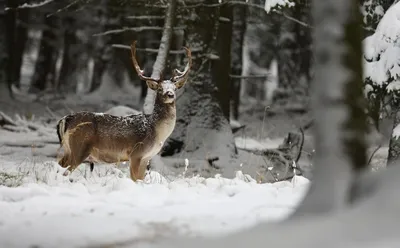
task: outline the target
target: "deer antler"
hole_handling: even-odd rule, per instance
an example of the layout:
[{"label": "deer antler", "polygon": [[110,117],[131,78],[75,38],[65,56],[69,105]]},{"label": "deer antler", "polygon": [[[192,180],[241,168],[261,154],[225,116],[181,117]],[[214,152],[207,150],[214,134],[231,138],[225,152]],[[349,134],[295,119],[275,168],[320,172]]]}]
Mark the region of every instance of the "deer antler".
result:
[{"label": "deer antler", "polygon": [[136,41],[132,41],[134,42],[131,45],[131,49],[132,61],[135,69],[140,79],[147,81],[150,81],[159,82],[160,79],[155,79],[151,77],[147,77],[143,75],[144,71],[143,69],[142,71],[136,59]]},{"label": "deer antler", "polygon": [[186,51],[188,59],[188,63],[187,63],[185,68],[183,72],[179,71],[178,69],[174,69],[172,79],[171,77],[171,81],[178,83],[176,84],[181,84],[186,81],[187,78],[189,74],[190,69],[192,65],[192,61],[191,52],[189,48],[185,47],[183,47]]}]

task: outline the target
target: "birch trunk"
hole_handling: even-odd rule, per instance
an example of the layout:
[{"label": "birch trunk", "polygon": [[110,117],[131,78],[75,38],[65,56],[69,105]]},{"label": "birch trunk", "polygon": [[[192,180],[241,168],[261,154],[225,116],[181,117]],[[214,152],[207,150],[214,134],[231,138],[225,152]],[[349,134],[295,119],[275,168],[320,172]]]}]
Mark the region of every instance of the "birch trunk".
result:
[{"label": "birch trunk", "polygon": [[[166,11],[165,18],[165,22],[162,36],[159,49],[156,60],[153,66],[151,77],[154,78],[160,78],[166,66],[167,61],[169,52],[171,46],[171,42],[173,30],[172,30],[174,23],[177,1],[175,0],[169,0],[168,7]],[[144,102],[143,111],[146,114],[151,114],[153,110],[154,106],[155,96],[155,92],[149,88]]]}]

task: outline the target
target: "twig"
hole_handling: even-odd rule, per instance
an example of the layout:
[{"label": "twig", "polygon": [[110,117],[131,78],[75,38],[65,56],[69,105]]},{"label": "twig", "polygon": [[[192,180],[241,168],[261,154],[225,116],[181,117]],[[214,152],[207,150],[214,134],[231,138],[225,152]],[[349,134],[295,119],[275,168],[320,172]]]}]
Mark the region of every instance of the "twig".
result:
[{"label": "twig", "polygon": [[285,13],[278,10],[274,10],[274,12],[275,12],[282,15],[289,20],[297,23],[305,27],[310,28],[315,28],[309,24],[306,23],[295,18],[290,16]]},{"label": "twig", "polygon": [[57,116],[56,116],[52,110],[47,106],[46,105],[46,110],[53,118],[57,119],[59,117]]},{"label": "twig", "polygon": [[13,126],[17,126],[16,122],[12,120],[13,119],[4,113],[0,111],[0,125],[3,125],[8,124]]},{"label": "twig", "polygon": [[301,156],[301,153],[303,149],[304,143],[304,131],[301,127],[299,128],[302,136],[302,138],[298,152],[297,157],[296,155],[295,163],[297,164]]},{"label": "twig", "polygon": [[375,149],[369,158],[367,165],[370,165],[371,162],[373,157],[377,151],[381,148],[381,145],[379,145],[379,146],[375,148]]}]

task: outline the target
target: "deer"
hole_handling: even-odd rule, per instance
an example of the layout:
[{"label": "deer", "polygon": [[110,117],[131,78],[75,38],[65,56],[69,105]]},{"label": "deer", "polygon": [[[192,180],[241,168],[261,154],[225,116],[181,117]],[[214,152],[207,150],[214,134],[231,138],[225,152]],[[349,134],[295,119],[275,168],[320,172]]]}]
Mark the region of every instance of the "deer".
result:
[{"label": "deer", "polygon": [[166,139],[170,136],[174,129],[176,121],[176,91],[185,85],[192,65],[192,60],[190,48],[184,47],[188,60],[183,72],[175,68],[172,72],[172,78],[165,80],[161,77],[155,78],[145,76],[136,59],[136,40],[130,46],[133,65],[140,79],[145,81],[148,88],[156,92],[153,111],[150,115],[142,113],[123,116],[116,116],[108,114],[84,111],[73,113],[62,117],[57,123],[57,133],[60,145],[60,149],[64,147],[64,153],[58,164],[63,168],[67,168],[63,175],[66,176],[73,172],[81,163],[90,163],[91,171],[95,162],[112,163],[125,162],[129,161],[130,171],[130,176],[133,181],[143,180],[145,176],[147,166],[152,157],[160,152]]}]

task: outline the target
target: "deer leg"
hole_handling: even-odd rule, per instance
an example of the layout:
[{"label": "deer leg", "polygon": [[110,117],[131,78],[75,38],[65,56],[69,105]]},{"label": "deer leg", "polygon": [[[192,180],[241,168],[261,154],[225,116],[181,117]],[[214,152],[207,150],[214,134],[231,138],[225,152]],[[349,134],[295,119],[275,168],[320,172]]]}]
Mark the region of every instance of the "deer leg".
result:
[{"label": "deer leg", "polygon": [[73,154],[77,154],[70,160],[69,166],[65,172],[64,171],[64,176],[66,176],[74,171],[87,157],[90,153],[91,149],[91,146],[89,145],[85,145],[78,153],[78,151],[75,153]]},{"label": "deer leg", "polygon": [[65,176],[73,172],[89,155],[91,151],[92,147],[91,142],[94,132],[91,122],[85,122],[78,125],[73,129],[69,130],[66,135],[68,137],[66,140],[69,152],[67,154],[62,160],[61,163],[64,168],[68,166],[67,170],[62,174]]},{"label": "deer leg", "polygon": [[150,158],[144,158],[142,159],[141,159],[138,171],[138,179],[143,180],[145,177],[147,167],[150,160]]},{"label": "deer leg", "polygon": [[139,171],[140,163],[141,159],[139,158],[132,157],[131,159],[130,157],[130,176],[132,180],[136,182],[139,178]]}]

